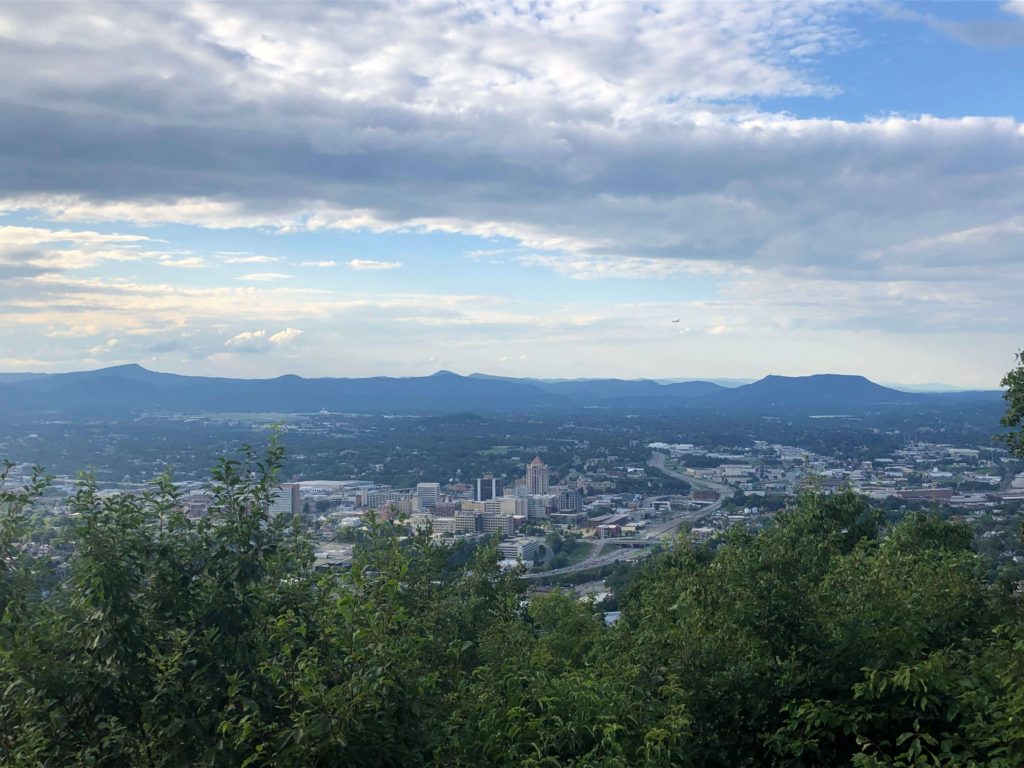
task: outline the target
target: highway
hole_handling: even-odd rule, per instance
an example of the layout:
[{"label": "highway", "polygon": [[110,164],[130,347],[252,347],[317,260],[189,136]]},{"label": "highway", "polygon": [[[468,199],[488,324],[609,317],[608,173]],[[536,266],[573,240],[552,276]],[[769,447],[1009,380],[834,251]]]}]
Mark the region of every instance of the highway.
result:
[{"label": "highway", "polygon": [[[553,570],[525,574],[521,577],[526,580],[537,580],[585,571],[622,561],[631,562],[644,558],[651,553],[653,545],[658,543],[671,544],[679,527],[685,523],[696,523],[719,509],[722,503],[721,499],[701,509],[683,511],[668,521],[652,526],[639,536],[602,539],[594,540],[592,554],[586,559],[576,564]],[[622,544],[623,548],[600,555],[604,544]],[[651,547],[636,547],[642,543],[649,543]]]},{"label": "highway", "polygon": [[613,552],[599,556],[601,540],[596,540],[592,555],[580,563],[562,568],[548,571],[527,573],[520,577],[526,580],[535,580],[564,575],[588,570],[612,564],[617,561],[631,561],[640,559],[648,555],[651,550],[647,549],[617,549]]},{"label": "highway", "polygon": [[652,452],[648,465],[657,469],[668,476],[685,481],[695,488],[715,490],[724,498],[733,494],[735,489],[725,484],[715,482],[694,477],[689,474],[666,468],[665,463],[666,455],[658,452]]}]

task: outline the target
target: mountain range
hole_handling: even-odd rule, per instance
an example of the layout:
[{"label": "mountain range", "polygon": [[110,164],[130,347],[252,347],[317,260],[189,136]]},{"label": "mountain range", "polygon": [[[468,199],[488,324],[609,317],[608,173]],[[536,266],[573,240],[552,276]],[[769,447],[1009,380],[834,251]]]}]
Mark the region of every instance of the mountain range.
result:
[{"label": "mountain range", "polygon": [[159,411],[190,412],[329,412],[398,413],[476,411],[519,411],[587,408],[630,409],[689,408],[754,412],[799,411],[842,414],[873,408],[904,405],[941,405],[1000,398],[1000,391],[941,393],[907,392],[879,385],[861,376],[826,374],[799,377],[769,376],[745,385],[730,388],[706,381],[661,383],[651,380],[600,379],[558,380],[501,377],[475,373],[465,377],[445,370],[423,377],[303,378],[292,374],[270,379],[241,379],[189,376],[155,372],[133,364],[79,372],[52,374],[0,373],[0,412],[34,411],[75,412],[85,411],[122,412]]}]

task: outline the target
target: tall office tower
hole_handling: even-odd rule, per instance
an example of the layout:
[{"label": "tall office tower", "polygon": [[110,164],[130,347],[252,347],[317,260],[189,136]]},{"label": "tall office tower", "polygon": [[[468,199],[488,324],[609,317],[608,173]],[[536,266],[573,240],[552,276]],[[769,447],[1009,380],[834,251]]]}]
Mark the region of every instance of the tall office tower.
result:
[{"label": "tall office tower", "polygon": [[575,490],[568,489],[560,492],[558,496],[558,507],[560,512],[580,512],[583,508],[583,499],[579,492]]},{"label": "tall office tower", "polygon": [[421,508],[426,509],[435,507],[440,498],[440,483],[418,483],[416,487],[416,495],[420,500]]},{"label": "tall office tower", "polygon": [[267,513],[272,517],[282,514],[300,515],[302,509],[300,485],[296,483],[283,483],[273,489]]},{"label": "tall office tower", "polygon": [[501,480],[490,475],[486,475],[476,480],[474,495],[474,500],[479,501],[484,501],[500,497],[503,492],[503,484]]},{"label": "tall office tower", "polygon": [[543,463],[537,455],[532,462],[527,466],[527,478],[526,476],[528,490],[531,495],[540,494],[546,494],[549,492],[550,478],[550,472],[548,466]]}]

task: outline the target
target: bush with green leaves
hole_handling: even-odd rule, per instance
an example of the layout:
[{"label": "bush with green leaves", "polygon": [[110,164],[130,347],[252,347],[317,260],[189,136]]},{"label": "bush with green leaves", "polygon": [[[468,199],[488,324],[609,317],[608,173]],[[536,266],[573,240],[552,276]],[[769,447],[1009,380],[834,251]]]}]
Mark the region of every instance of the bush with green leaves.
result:
[{"label": "bush with green leaves", "polygon": [[0,492],[0,764],[14,766],[937,766],[1018,766],[1024,763],[1024,605],[1019,583],[994,580],[963,525],[915,513],[894,524],[855,494],[806,495],[757,534],[738,528],[705,545],[682,539],[623,579],[620,622],[607,627],[595,606],[565,592],[529,599],[516,571],[501,571],[493,546],[458,553],[396,523],[371,517],[349,572],[315,571],[311,545],[291,520],[266,514],[284,453],[273,444],[264,456],[249,449],[215,467],[209,518],[188,520],[168,477],[143,496],[101,494],[87,477],[69,503],[71,557],[65,568],[31,555],[31,507],[47,483],[40,472],[27,489]]}]

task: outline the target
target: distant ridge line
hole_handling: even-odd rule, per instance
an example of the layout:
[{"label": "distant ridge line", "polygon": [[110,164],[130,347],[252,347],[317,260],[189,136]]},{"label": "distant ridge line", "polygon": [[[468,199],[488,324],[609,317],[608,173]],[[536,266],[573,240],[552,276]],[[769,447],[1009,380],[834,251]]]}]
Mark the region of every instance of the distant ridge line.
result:
[{"label": "distant ridge line", "polygon": [[249,412],[257,411],[316,412],[323,410],[361,412],[421,412],[553,410],[595,406],[609,409],[680,408],[769,411],[818,408],[843,409],[898,405],[955,403],[971,399],[991,399],[1002,394],[998,391],[939,393],[908,392],[883,386],[858,375],[828,374],[794,377],[771,375],[745,385],[729,387],[703,380],[660,382],[650,379],[623,379],[607,378],[552,380],[472,374],[466,377],[443,369],[428,376],[392,377],[332,377],[306,378],[293,374],[261,379],[191,376],[151,371],[136,363],[98,369],[54,374],[0,373],[0,410],[58,410],[195,411]]}]

